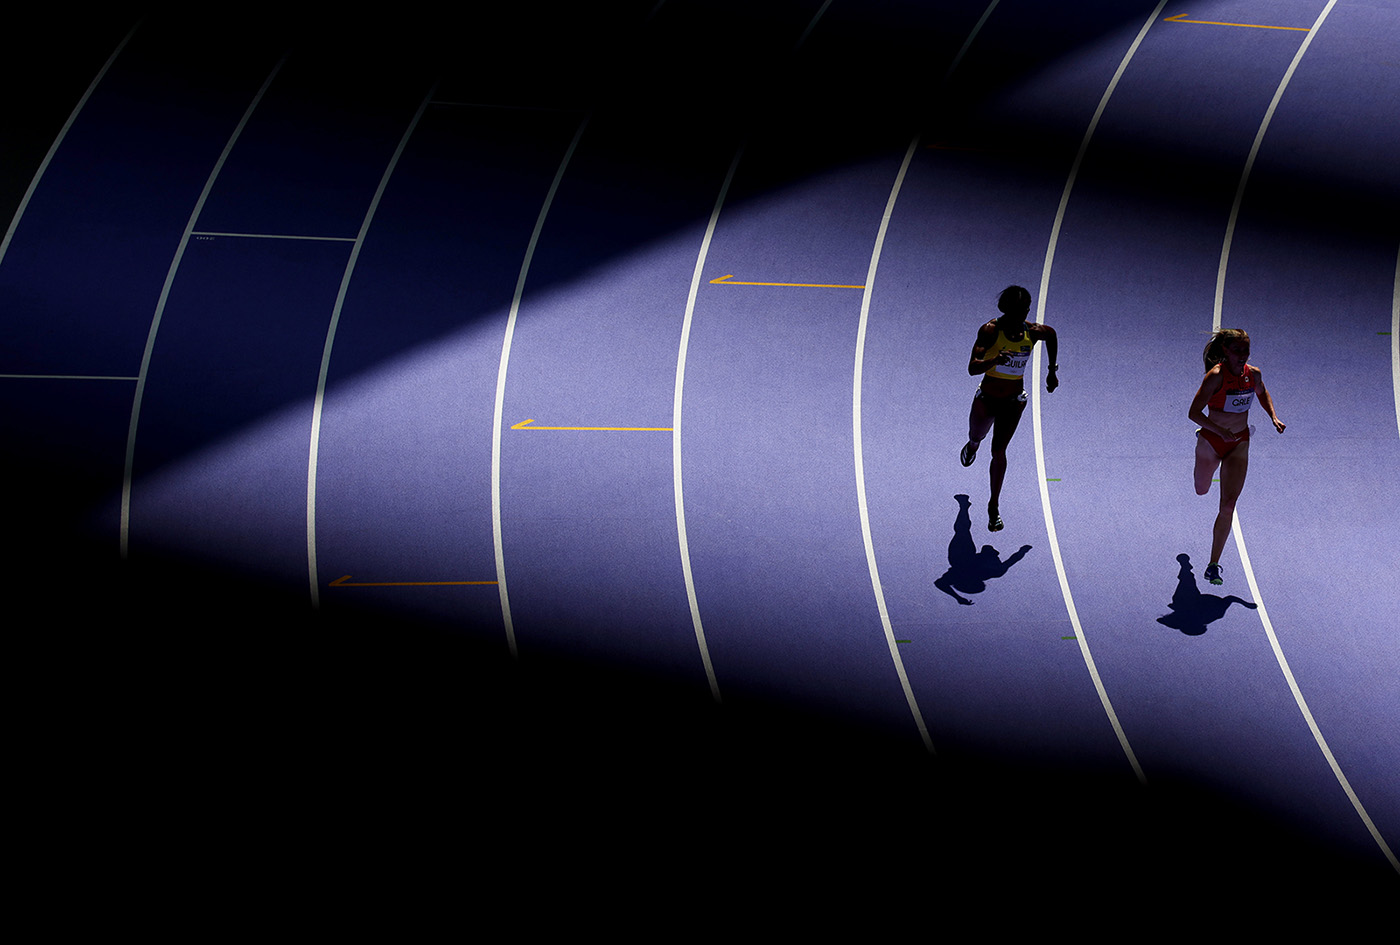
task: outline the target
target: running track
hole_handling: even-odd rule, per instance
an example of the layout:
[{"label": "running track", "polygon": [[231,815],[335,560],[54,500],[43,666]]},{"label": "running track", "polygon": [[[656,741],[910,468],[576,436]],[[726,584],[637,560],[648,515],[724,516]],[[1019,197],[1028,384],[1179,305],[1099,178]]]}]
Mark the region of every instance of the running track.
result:
[{"label": "running track", "polygon": [[[503,80],[485,62],[416,36],[306,35],[228,24],[229,42],[199,46],[176,15],[102,24],[111,43],[70,53],[92,85],[67,91],[49,143],[20,168],[0,267],[8,476],[20,511],[12,545],[48,581],[79,541],[95,543],[94,561],[171,569],[161,591],[197,613],[226,607],[224,581],[277,594],[274,607],[331,621],[368,612],[428,622],[520,662],[564,658],[582,692],[623,668],[697,703],[783,706],[848,722],[921,756],[1091,775],[1110,784],[1195,784],[1293,830],[1371,876],[1400,873],[1400,596],[1389,483],[1400,464],[1400,179],[1397,175],[1400,7],[1319,0],[1081,4],[1071,13],[1013,0],[952,2],[911,9],[812,0],[750,7],[668,1],[501,28],[497,62],[535,56],[587,81]],[[1220,593],[1200,582],[1215,500],[1191,492],[1192,429],[1185,418],[1205,337],[1215,324],[1246,327],[1288,432],[1275,438],[1262,418]],[[1025,284],[1060,337],[1061,389],[1036,392],[1011,451],[1001,534],[985,532],[986,468],[957,464],[973,382],[963,370],[973,333],[1008,283]],[[596,61],[568,39],[582,29],[611,51]]]}]

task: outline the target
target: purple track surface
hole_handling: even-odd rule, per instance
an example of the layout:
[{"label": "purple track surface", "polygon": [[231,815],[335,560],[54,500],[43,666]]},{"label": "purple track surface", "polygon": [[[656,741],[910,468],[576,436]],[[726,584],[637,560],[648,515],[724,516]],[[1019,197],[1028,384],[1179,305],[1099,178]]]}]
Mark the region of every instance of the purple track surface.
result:
[{"label": "purple track surface", "polygon": [[[1400,509],[1400,352],[1400,3],[1238,0],[1088,3],[620,0],[481,17],[466,37],[393,14],[371,26],[230,12],[216,27],[170,12],[93,19],[81,34],[40,14],[11,28],[45,53],[7,122],[0,285],[0,391],[16,635],[30,673],[34,794],[83,811],[73,830],[103,844],[133,843],[123,808],[199,823],[222,803],[237,811],[207,830],[228,840],[299,821],[327,863],[374,848],[427,861],[441,852],[400,835],[449,837],[508,874],[549,862],[554,882],[608,886],[593,857],[621,845],[648,897],[682,874],[750,888],[774,870],[874,897],[949,891],[1049,895],[1059,885],[1193,908],[1221,888],[1357,914],[1400,896]],[[1203,579],[1218,496],[1193,494],[1190,404],[1215,319],[1247,330],[1286,433],[1256,405],[1249,474],[1217,589]],[[1047,393],[1042,346],[1035,393],[1009,448],[1000,533],[987,531],[989,441],[970,469],[958,462],[976,380],[965,371],[974,336],[1007,284],[1025,285],[1059,341],[1060,389]],[[96,771],[102,800],[78,801]]]}]

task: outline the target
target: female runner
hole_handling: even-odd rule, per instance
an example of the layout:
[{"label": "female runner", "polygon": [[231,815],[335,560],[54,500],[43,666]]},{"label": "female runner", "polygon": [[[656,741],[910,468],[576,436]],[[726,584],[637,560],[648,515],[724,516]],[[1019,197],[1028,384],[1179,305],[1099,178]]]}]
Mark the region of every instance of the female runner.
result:
[{"label": "female runner", "polygon": [[1247,472],[1250,432],[1248,412],[1256,396],[1280,434],[1286,425],[1277,418],[1272,400],[1258,368],[1247,363],[1250,350],[1249,336],[1243,330],[1227,329],[1215,333],[1204,349],[1203,356],[1206,374],[1189,408],[1189,418],[1199,426],[1195,456],[1194,484],[1197,495],[1206,495],[1218,467],[1221,483],[1219,511],[1214,524],[1210,561],[1205,572],[1206,581],[1216,586],[1223,583],[1219,561],[1233,521],[1235,506],[1243,487]]},{"label": "female runner", "polygon": [[982,440],[991,432],[990,497],[988,508],[988,530],[995,532],[1004,527],[999,511],[999,501],[1007,466],[1006,449],[1016,430],[1027,403],[1024,377],[1035,341],[1044,341],[1049,361],[1046,382],[1047,392],[1054,392],[1058,386],[1057,335],[1052,327],[1027,321],[1032,299],[1028,290],[1019,286],[1008,286],[999,296],[997,305],[1001,316],[980,326],[968,365],[969,375],[984,377],[974,396],[969,417],[969,439],[960,452],[960,461],[965,468],[973,463]]}]

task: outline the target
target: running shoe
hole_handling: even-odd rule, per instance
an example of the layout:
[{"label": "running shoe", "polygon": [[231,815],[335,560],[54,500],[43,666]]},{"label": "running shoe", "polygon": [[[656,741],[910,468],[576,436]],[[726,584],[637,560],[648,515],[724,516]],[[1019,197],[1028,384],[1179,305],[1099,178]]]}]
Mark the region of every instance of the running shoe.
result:
[{"label": "running shoe", "polygon": [[968,442],[962,449],[960,455],[961,464],[965,467],[972,465],[975,459],[978,448],[978,444]]},{"label": "running shoe", "polygon": [[1207,566],[1204,573],[1205,578],[1211,585],[1223,585],[1223,580],[1221,566],[1217,563],[1212,563]]}]

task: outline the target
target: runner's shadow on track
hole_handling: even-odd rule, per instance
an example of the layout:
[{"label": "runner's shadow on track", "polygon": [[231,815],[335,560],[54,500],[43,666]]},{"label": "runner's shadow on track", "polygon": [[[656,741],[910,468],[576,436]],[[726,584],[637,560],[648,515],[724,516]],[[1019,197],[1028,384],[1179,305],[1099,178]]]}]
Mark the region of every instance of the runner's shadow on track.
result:
[{"label": "runner's shadow on track", "polygon": [[1251,609],[1257,609],[1257,605],[1234,595],[1224,597],[1201,593],[1197,586],[1189,555],[1184,553],[1177,556],[1180,567],[1178,575],[1178,584],[1169,607],[1172,613],[1158,618],[1158,622],[1188,635],[1200,635],[1205,633],[1209,624],[1222,618],[1232,604],[1239,603]]},{"label": "runner's shadow on track", "polygon": [[960,506],[954,524],[954,533],[948,548],[949,568],[934,583],[937,588],[950,596],[963,606],[975,603],[961,594],[978,594],[986,590],[987,581],[1004,576],[1032,548],[1026,544],[1004,561],[993,546],[985,544],[979,552],[972,538],[972,527],[970,513],[970,498],[966,493],[953,496]]}]

